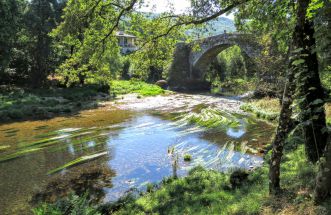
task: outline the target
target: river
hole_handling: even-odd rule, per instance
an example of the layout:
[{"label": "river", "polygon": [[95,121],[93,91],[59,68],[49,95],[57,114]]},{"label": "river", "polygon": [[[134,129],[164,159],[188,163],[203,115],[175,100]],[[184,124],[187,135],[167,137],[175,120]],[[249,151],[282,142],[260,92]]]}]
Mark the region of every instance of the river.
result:
[{"label": "river", "polygon": [[[263,164],[262,152],[265,145],[269,142],[274,130],[273,126],[267,123],[253,119],[240,111],[241,102],[235,99],[218,97],[206,94],[171,94],[173,95],[139,98],[135,95],[129,95],[114,101],[104,103],[102,108],[85,111],[73,116],[59,117],[48,120],[28,121],[0,125],[0,214],[31,214],[31,209],[37,200],[55,201],[59,197],[66,195],[71,191],[80,192],[90,191],[97,201],[114,201],[124,195],[129,190],[135,189],[143,191],[148,183],[156,183],[175,174],[182,177],[194,166],[201,165],[207,168],[225,171],[236,168],[252,169]],[[187,116],[191,117],[191,113],[198,113],[206,109],[217,110],[236,118],[237,126],[221,127],[206,127],[191,123]],[[184,154],[189,154],[193,157],[189,163],[183,160]],[[177,165],[173,167],[176,159]],[[209,112],[204,113],[207,117]]]}]

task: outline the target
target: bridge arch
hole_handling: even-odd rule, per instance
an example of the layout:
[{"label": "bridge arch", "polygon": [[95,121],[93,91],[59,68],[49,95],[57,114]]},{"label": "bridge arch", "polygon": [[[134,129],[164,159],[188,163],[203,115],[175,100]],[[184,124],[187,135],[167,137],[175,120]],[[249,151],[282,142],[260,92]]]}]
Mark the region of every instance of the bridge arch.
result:
[{"label": "bridge arch", "polygon": [[247,34],[222,34],[215,36],[194,41],[190,43],[178,43],[175,51],[172,64],[169,70],[169,86],[175,90],[195,90],[206,89],[210,87],[210,83],[204,82],[204,76],[209,67],[210,63],[214,60],[219,53],[230,47],[235,45],[239,46],[244,54],[244,58],[248,60],[249,65],[253,65],[252,61],[256,57],[258,57],[261,51],[261,47],[256,41],[253,35]]}]

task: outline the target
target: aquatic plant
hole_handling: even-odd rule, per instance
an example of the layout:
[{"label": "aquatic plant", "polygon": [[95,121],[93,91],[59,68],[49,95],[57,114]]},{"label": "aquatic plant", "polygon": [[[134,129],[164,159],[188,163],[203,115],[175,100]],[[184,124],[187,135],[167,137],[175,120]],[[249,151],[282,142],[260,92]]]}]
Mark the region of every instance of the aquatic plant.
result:
[{"label": "aquatic plant", "polygon": [[177,175],[177,171],[179,167],[179,157],[177,152],[176,154],[175,147],[169,147],[168,150],[168,156],[170,157],[173,173],[173,178],[177,178],[178,177]]},{"label": "aquatic plant", "polygon": [[109,188],[113,187],[111,179],[115,174],[108,166],[90,163],[83,166],[78,167],[75,171],[70,171],[63,175],[57,175],[51,178],[49,182],[45,186],[41,187],[39,191],[34,194],[30,202],[33,205],[37,205],[41,202],[55,203],[58,200],[68,195],[73,194],[81,196],[86,194],[89,200],[94,203],[100,203],[104,198],[106,194],[105,193],[104,188]]},{"label": "aquatic plant", "polygon": [[72,167],[85,162],[93,160],[106,155],[109,153],[107,152],[103,152],[99,153],[90,155],[86,155],[78,158],[63,165],[59,167],[48,172],[47,174],[53,174],[63,170],[64,169]]},{"label": "aquatic plant", "polygon": [[10,146],[8,145],[0,145],[0,151],[10,148]]},{"label": "aquatic plant", "polygon": [[192,160],[192,156],[189,154],[185,154],[183,158],[184,160],[184,161],[188,162]]},{"label": "aquatic plant", "polygon": [[27,149],[21,150],[11,154],[3,156],[4,157],[0,157],[0,162],[4,162],[10,160],[15,159],[22,156],[32,153],[42,150],[42,148],[31,148]]},{"label": "aquatic plant", "polygon": [[197,124],[197,125],[209,128],[224,128],[222,129],[231,128],[237,128],[241,126],[240,120],[234,115],[230,113],[226,113],[226,112],[211,108],[203,108],[200,112],[194,113],[196,112],[187,113],[189,114],[184,115],[183,119],[189,123],[192,124]]}]

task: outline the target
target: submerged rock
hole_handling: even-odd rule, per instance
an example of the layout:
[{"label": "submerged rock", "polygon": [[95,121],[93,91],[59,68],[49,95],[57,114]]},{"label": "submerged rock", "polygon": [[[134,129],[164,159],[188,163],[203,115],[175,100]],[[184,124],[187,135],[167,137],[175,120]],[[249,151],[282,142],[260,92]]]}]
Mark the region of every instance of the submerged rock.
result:
[{"label": "submerged rock", "polygon": [[51,180],[42,190],[34,194],[30,203],[34,205],[43,202],[54,203],[58,200],[67,196],[72,193],[81,196],[88,193],[88,197],[91,201],[96,202],[100,202],[104,198],[105,194],[103,190],[104,187],[110,188],[112,187],[111,178],[115,175],[113,171],[106,167],[101,166],[101,167],[96,166],[91,168],[82,168],[81,171],[77,171],[69,172],[64,175],[59,175]]},{"label": "submerged rock", "polygon": [[160,80],[158,81],[154,84],[160,87],[165,90],[168,88],[168,82],[165,80]]}]

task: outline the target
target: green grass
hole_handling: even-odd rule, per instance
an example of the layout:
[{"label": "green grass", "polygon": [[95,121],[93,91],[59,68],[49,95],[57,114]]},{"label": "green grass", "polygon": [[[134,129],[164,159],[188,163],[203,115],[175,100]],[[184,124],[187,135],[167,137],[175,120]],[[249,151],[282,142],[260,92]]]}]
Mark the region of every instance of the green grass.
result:
[{"label": "green grass", "polygon": [[[277,121],[281,108],[281,106],[278,99],[274,98],[267,98],[267,97],[262,99],[256,100],[251,100],[244,104],[240,107],[243,111],[248,112],[255,114],[256,117],[267,120],[273,122]],[[325,105],[326,117],[326,121],[328,126],[331,126],[331,103],[326,103]]]},{"label": "green grass", "polygon": [[97,107],[97,101],[95,98],[100,92],[97,86],[86,86],[86,87],[47,89],[32,89],[14,88],[0,91],[0,121],[3,122],[15,120],[28,119],[32,118],[37,119],[51,118],[55,115],[73,113],[82,109]]},{"label": "green grass", "polygon": [[268,98],[262,98],[264,99],[256,100],[252,100],[242,105],[240,108],[246,112],[250,112],[255,114],[257,116],[256,117],[270,121],[277,121],[280,111],[281,107],[278,99]]},{"label": "green grass", "polygon": [[49,204],[45,203],[41,205],[34,209],[33,208],[33,213],[36,215],[61,215],[65,214],[78,215],[101,215],[101,213],[97,211],[97,209],[91,205],[90,201],[87,199],[87,195],[79,197],[75,195],[71,195],[67,198],[63,199],[59,201],[54,204]]},{"label": "green grass", "polygon": [[109,94],[115,95],[118,94],[137,93],[139,98],[142,96],[153,96],[163,94],[167,92],[158,86],[139,81],[115,81],[117,80],[111,82],[110,90],[107,85],[99,85],[93,84],[82,87],[68,88],[44,89],[35,89],[9,88],[4,90],[0,89],[0,121],[2,122],[26,119],[42,119],[49,118],[61,114],[75,113],[83,109],[88,109],[98,107],[98,101],[110,99]]},{"label": "green grass", "polygon": [[159,87],[160,86],[145,83],[145,82],[133,80],[128,81],[122,80],[114,80],[116,81],[111,81],[111,89],[110,91],[116,95],[135,93],[139,94],[141,96],[154,96],[164,94],[166,91]]},{"label": "green grass", "polygon": [[[187,177],[175,179],[171,178],[166,178],[158,185],[151,184],[149,190],[142,195],[135,196],[131,195],[124,197],[117,202],[100,205],[89,205],[83,204],[86,211],[93,209],[95,213],[106,214],[128,215],[145,214],[255,214],[323,214],[319,211],[331,211],[331,200],[320,207],[313,204],[312,195],[317,168],[306,160],[303,144],[286,148],[281,167],[281,185],[284,190],[283,194],[279,197],[273,197],[268,195],[268,160],[262,168],[256,170],[248,176],[248,180],[243,183],[239,188],[232,189],[229,181],[230,175],[211,170],[206,170],[201,167],[197,167],[191,170]],[[49,204],[44,203],[34,210],[37,215],[49,214],[60,214],[64,211],[59,207],[59,203]],[[76,201],[72,207],[78,210],[85,197],[82,197],[82,201]],[[60,213],[47,213],[51,208]]]},{"label": "green grass", "polygon": [[[229,176],[222,173],[210,170],[206,170],[200,167],[193,169],[187,177],[176,179],[166,183],[163,183],[159,189],[148,193],[134,200],[128,201],[121,210],[118,211],[114,214],[276,214],[276,210],[292,212],[284,214],[304,214],[305,211],[318,211],[318,209],[313,203],[311,197],[316,171],[316,167],[305,159],[304,147],[301,144],[296,150],[285,152],[284,158],[281,168],[281,177],[282,187],[286,190],[280,200],[269,196],[268,191],[268,164],[250,175],[247,182],[237,189],[230,189]],[[328,202],[323,206],[330,211],[330,207],[326,206],[331,202]],[[319,213],[310,213],[314,215]]]}]

